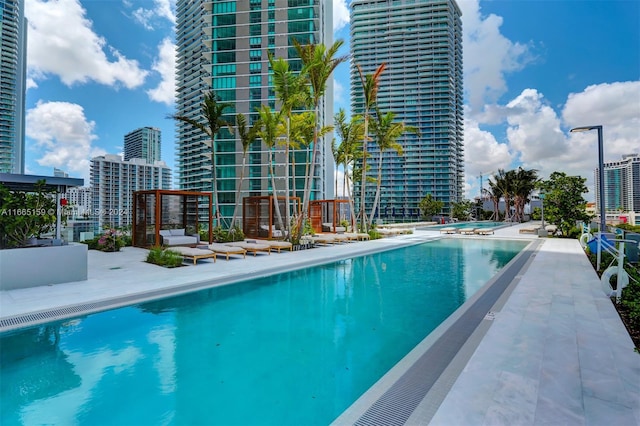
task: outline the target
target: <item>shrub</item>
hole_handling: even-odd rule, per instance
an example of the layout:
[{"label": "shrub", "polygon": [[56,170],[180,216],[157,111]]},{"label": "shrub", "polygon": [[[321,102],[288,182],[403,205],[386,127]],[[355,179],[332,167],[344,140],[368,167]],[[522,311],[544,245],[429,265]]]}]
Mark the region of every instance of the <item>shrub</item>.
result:
[{"label": "shrub", "polygon": [[88,245],[88,249],[92,249],[107,252],[114,252],[118,251],[123,247],[131,244],[131,237],[124,235],[122,231],[114,229],[108,229],[101,235],[89,240],[84,241],[82,242]]},{"label": "shrub", "polygon": [[[214,228],[213,233],[213,239],[218,242],[227,242],[240,241],[244,240],[245,236],[242,230],[239,226],[233,226],[235,227],[229,230],[218,227]],[[205,239],[208,239],[208,234]]]},{"label": "shrub", "polygon": [[149,252],[147,256],[146,262],[169,268],[177,267],[182,265],[183,259],[181,255],[168,249],[164,251],[162,247],[152,247]]},{"label": "shrub", "polygon": [[368,233],[371,241],[372,240],[383,238],[382,237],[382,235],[375,229],[370,229]]}]

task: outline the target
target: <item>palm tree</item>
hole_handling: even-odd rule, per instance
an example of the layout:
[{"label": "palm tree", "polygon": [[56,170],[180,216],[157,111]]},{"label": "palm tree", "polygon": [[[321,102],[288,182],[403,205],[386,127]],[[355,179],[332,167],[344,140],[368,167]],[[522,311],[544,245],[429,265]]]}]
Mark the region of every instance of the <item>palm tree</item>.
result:
[{"label": "palm tree", "polygon": [[512,185],[514,198],[515,216],[515,220],[522,221],[524,217],[524,208],[525,204],[529,203],[531,194],[534,190],[539,180],[536,169],[525,170],[520,166],[515,173],[515,179]]},{"label": "palm tree", "polygon": [[283,118],[281,112],[273,112],[270,107],[266,105],[262,105],[259,111],[260,121],[260,125],[257,132],[257,136],[261,138],[268,150],[269,172],[271,176],[271,182],[277,218],[280,229],[284,229],[282,217],[279,206],[277,194],[277,190],[275,178],[275,171],[273,155],[277,140],[281,136],[282,122]]},{"label": "palm tree", "polygon": [[489,196],[493,203],[494,213],[491,218],[493,220],[499,220],[499,202],[503,195],[504,187],[503,177],[505,173],[503,169],[499,169],[498,174],[491,177],[488,179],[490,189],[487,191]]},{"label": "palm tree", "polygon": [[210,144],[211,152],[211,167],[213,196],[215,204],[214,207],[214,216],[218,225],[221,225],[221,216],[219,206],[216,169],[216,157],[215,140],[218,133],[223,127],[227,127],[231,133],[233,132],[231,124],[223,118],[225,109],[233,107],[231,103],[221,103],[213,91],[205,93],[202,108],[202,117],[205,123],[202,123],[189,117],[178,115],[168,115],[169,118],[186,123],[208,135],[210,141],[206,145]]},{"label": "palm tree", "polygon": [[[272,55],[269,55],[269,60],[273,73],[273,79],[275,90],[279,97],[282,104],[281,111],[285,118],[285,122],[286,126],[284,132],[287,138],[284,140],[285,174],[285,211],[286,235],[291,236],[290,182],[289,171],[291,140],[291,118],[293,109],[301,106],[308,102],[309,96],[308,90],[303,76],[294,74],[293,70],[290,70],[289,63],[282,58],[274,59]],[[294,190],[295,188],[295,169],[294,171]]]},{"label": "palm tree", "polygon": [[300,45],[294,38],[294,44],[303,65],[303,69],[301,73],[305,77],[310,89],[310,103],[315,115],[316,121],[314,134],[310,168],[309,172],[305,178],[305,188],[303,198],[303,217],[308,216],[308,209],[315,172],[315,165],[318,153],[318,143],[320,132],[318,120],[320,103],[325,94],[327,82],[333,72],[337,66],[348,59],[348,56],[336,56],[338,51],[344,42],[340,39],[328,48],[323,44],[316,44]]},{"label": "palm tree", "polygon": [[379,151],[378,165],[377,184],[376,192],[373,205],[371,211],[368,225],[371,227],[373,222],[374,216],[380,200],[383,155],[384,151],[391,149],[395,151],[399,156],[403,155],[403,149],[401,145],[397,143],[397,139],[406,132],[419,134],[418,128],[406,125],[402,122],[394,122],[396,114],[390,111],[383,115],[380,110],[376,110],[376,119],[371,122],[371,125]]},{"label": "palm tree", "polygon": [[259,122],[254,123],[250,128],[247,128],[247,117],[240,113],[236,115],[236,126],[243,150],[240,180],[237,187],[234,211],[229,229],[233,230],[238,213],[240,196],[244,178],[247,152],[251,145],[257,137]]},{"label": "palm tree", "polygon": [[364,128],[362,149],[361,170],[361,188],[360,215],[362,231],[367,233],[367,225],[365,203],[366,175],[367,145],[369,137],[368,132],[368,128],[371,108],[374,106],[377,99],[377,94],[379,86],[380,76],[386,67],[386,63],[382,63],[373,74],[368,75],[364,75],[360,66],[356,65],[359,74],[364,96],[364,115]]},{"label": "palm tree", "polygon": [[362,117],[357,115],[352,117],[349,123],[346,122],[346,115],[344,110],[340,109],[334,118],[336,125],[336,131],[341,140],[340,145],[333,150],[336,163],[342,165],[344,175],[343,186],[346,190],[351,212],[351,222],[352,230],[355,230],[357,219],[355,215],[355,209],[354,202],[351,191],[351,184],[349,175],[349,171],[361,152],[359,145],[362,141],[364,129],[363,124]]}]

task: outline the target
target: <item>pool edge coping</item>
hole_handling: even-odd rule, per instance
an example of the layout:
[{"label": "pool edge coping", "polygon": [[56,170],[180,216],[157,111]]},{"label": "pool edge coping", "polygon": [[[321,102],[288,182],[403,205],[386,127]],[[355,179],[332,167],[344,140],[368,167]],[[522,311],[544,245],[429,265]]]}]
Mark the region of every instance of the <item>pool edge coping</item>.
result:
[{"label": "pool edge coping", "polygon": [[[526,260],[517,270],[505,288],[492,305],[490,312],[499,311],[504,305],[523,275],[531,264],[544,241],[540,240],[531,240],[516,256],[479,290],[429,334],[379,379],[340,415],[332,421],[331,425],[369,424],[364,419],[366,413],[431,349],[437,344],[444,335],[452,329],[464,314],[474,307],[478,300],[494,286],[497,282],[511,271],[523,256],[527,256]],[[434,384],[427,392],[406,420],[398,424],[426,424],[433,416],[484,336],[492,324],[492,320],[485,317],[474,330],[455,356],[440,373]],[[518,239],[506,238],[499,240],[508,240],[523,241]]]}]

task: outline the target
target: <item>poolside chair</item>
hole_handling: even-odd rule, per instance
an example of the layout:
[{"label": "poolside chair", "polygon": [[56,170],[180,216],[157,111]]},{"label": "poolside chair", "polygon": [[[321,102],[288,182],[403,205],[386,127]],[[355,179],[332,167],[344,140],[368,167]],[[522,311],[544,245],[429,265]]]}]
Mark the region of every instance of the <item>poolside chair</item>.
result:
[{"label": "poolside chair", "polygon": [[332,235],[328,234],[317,234],[312,236],[311,235],[310,239],[313,244],[317,244],[332,245],[336,242]]},{"label": "poolside chair", "polygon": [[441,234],[455,234],[456,232],[456,228],[452,227],[444,227],[446,228],[441,228],[440,231]]},{"label": "poolside chair", "polygon": [[459,233],[463,235],[474,235],[476,230],[476,228],[463,228],[459,230]]},{"label": "poolside chair", "polygon": [[241,254],[246,259],[246,249],[239,247],[235,247],[224,244],[218,243],[213,243],[208,245],[208,249],[218,254],[226,255],[226,260],[229,260],[229,256],[232,255]]},{"label": "poolside chair", "polygon": [[255,258],[257,252],[265,252],[270,255],[271,250],[271,246],[267,244],[261,244],[256,242],[256,240],[244,240],[246,241],[231,242],[225,244],[234,247],[240,247],[244,249],[248,252],[252,252]]},{"label": "poolside chair", "polygon": [[494,232],[493,228],[478,228],[473,232],[478,235],[493,235],[494,233]]},{"label": "poolside chair", "polygon": [[293,244],[289,242],[285,241],[267,240],[262,240],[258,239],[257,238],[256,243],[269,245],[272,250],[276,250],[279,254],[282,250],[287,250],[291,251],[293,248]]},{"label": "poolside chair", "polygon": [[195,266],[198,259],[209,258],[213,258],[214,262],[216,261],[216,253],[212,251],[207,249],[203,249],[193,248],[181,246],[177,246],[167,249],[173,252],[180,254],[184,259],[192,259]]},{"label": "poolside chair", "polygon": [[341,235],[344,235],[350,241],[360,241],[369,240],[370,238],[369,234],[367,233],[346,232]]},{"label": "poolside chair", "polygon": [[341,243],[348,242],[349,240],[349,238],[343,234],[333,233],[323,233],[322,235],[328,236],[332,237],[335,243]]}]

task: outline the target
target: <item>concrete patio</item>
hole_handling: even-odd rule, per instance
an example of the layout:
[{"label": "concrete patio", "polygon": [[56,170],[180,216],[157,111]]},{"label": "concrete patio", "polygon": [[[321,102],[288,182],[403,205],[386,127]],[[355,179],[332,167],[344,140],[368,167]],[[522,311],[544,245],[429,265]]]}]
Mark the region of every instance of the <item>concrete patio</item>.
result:
[{"label": "concrete patio", "polygon": [[[417,231],[413,234],[367,242],[351,243],[280,254],[259,254],[255,257],[198,261],[196,266],[168,269],[144,263],[146,250],[127,247],[120,253],[89,252],[89,277],[86,281],[0,292],[0,321],[13,317],[70,306],[105,301],[117,306],[125,299],[144,300],[159,291],[190,291],[206,283],[224,283],[327,262],[344,257],[411,244],[430,238],[511,238],[538,240],[542,242],[501,299],[496,303],[460,353],[442,375],[438,382],[403,423],[409,424],[460,425],[548,425],[552,424],[621,425],[640,425],[640,354],[634,352],[634,346],[612,303],[601,290],[600,283],[577,240],[543,239],[517,232],[521,224],[500,229],[490,236],[441,236],[439,231]],[[363,409],[371,405],[391,382],[389,377],[383,379],[337,420],[338,424],[367,424],[359,420]],[[412,358],[408,357],[397,366],[405,371]],[[423,343],[428,347],[429,337]]]}]

